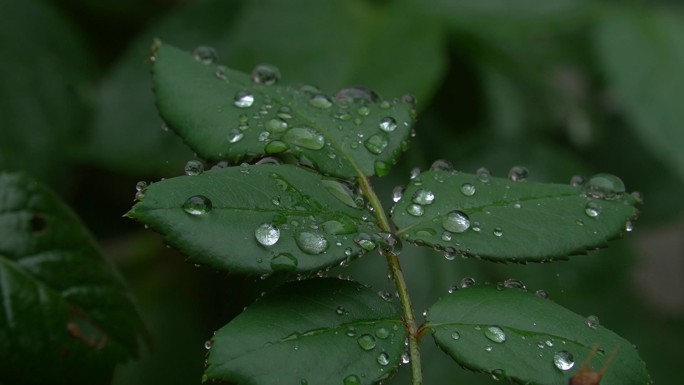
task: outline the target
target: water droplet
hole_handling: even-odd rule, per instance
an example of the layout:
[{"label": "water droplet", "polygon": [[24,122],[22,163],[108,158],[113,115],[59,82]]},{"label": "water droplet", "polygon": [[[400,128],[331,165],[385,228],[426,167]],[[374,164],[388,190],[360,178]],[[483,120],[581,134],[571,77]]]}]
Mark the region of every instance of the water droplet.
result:
[{"label": "water droplet", "polygon": [[399,202],[403,196],[403,193],[405,189],[405,187],[401,185],[395,187],[394,188],[392,192],[392,201],[395,203]]},{"label": "water droplet", "polygon": [[487,183],[489,182],[491,178],[491,174],[490,170],[484,167],[480,167],[476,172],[476,175],[479,181],[483,183]]},{"label": "water droplet", "polygon": [[493,234],[497,237],[501,237],[503,234],[503,229],[500,227],[495,227],[493,230]]},{"label": "water droplet", "polygon": [[476,283],[475,279],[471,277],[465,277],[461,280],[460,285],[460,287],[463,288],[467,288],[475,285]]},{"label": "water droplet", "polygon": [[583,191],[589,196],[598,199],[612,200],[621,198],[625,191],[625,186],[622,180],[618,177],[611,174],[601,173],[593,176],[588,180]]},{"label": "water droplet", "polygon": [[453,169],[453,165],[448,161],[441,159],[440,159],[433,162],[430,168],[430,170],[435,171],[452,171]]},{"label": "water droplet", "polygon": [[375,338],[369,334],[365,334],[360,336],[357,340],[358,343],[360,347],[364,350],[368,351],[374,349],[376,346]]},{"label": "water droplet", "polygon": [[511,181],[516,182],[522,182],[527,180],[529,172],[528,171],[525,167],[517,166],[513,166],[509,171],[508,176]]},{"label": "water droplet", "polygon": [[435,194],[431,191],[422,189],[418,189],[414,194],[412,198],[412,201],[417,204],[422,205],[428,205],[433,203],[435,199]]},{"label": "water droplet", "polygon": [[560,351],[554,354],[553,361],[555,366],[562,371],[566,371],[571,369],[574,365],[574,358],[572,354],[566,351]]},{"label": "water droplet", "polygon": [[296,242],[299,248],[304,252],[308,254],[317,255],[323,253],[327,249],[329,245],[327,240],[322,234],[315,232],[300,232],[296,238]]},{"label": "water droplet", "polygon": [[493,349],[494,348],[490,345],[486,345],[485,350],[487,352],[491,352]]},{"label": "water droplet", "polygon": [[357,113],[362,116],[367,116],[369,115],[371,111],[369,107],[367,106],[362,106],[357,109]]},{"label": "water droplet", "polygon": [[270,262],[271,269],[275,272],[290,272],[295,270],[298,264],[297,258],[293,255],[289,253],[280,253],[280,254],[273,256]]},{"label": "water droplet", "polygon": [[244,134],[236,129],[232,129],[234,130],[231,130],[227,137],[229,143],[233,144],[239,142],[244,136]]},{"label": "water droplet", "polygon": [[374,103],[380,100],[380,98],[378,94],[372,90],[366,88],[360,87],[349,87],[341,89],[335,94],[335,98],[339,103],[346,104],[350,104],[356,102],[369,102]]},{"label": "water droplet", "polygon": [[450,212],[444,217],[442,221],[442,225],[444,229],[453,233],[461,233],[467,230],[470,226],[470,221],[468,216],[460,210],[455,210]]},{"label": "water droplet", "polygon": [[274,245],[279,240],[280,234],[280,230],[274,225],[270,223],[264,223],[256,228],[255,232],[255,236],[257,240],[261,245],[268,246]]},{"label": "water droplet", "polygon": [[226,81],[228,81],[228,72],[229,72],[228,68],[222,65],[218,65],[216,68],[215,72],[215,76],[219,79]]},{"label": "water droplet", "polygon": [[234,105],[239,108],[247,108],[252,106],[255,100],[254,96],[249,92],[247,91],[240,91],[235,94],[234,99]]},{"label": "water droplet", "polygon": [[584,176],[580,175],[573,175],[570,181],[570,185],[577,187],[584,185],[586,183],[586,179]]},{"label": "water droplet", "polygon": [[386,134],[380,133],[370,136],[364,143],[364,145],[368,151],[376,155],[381,154],[388,145],[389,141]]},{"label": "water droplet", "polygon": [[544,290],[540,290],[542,289],[538,290],[535,293],[537,296],[543,298],[548,299],[549,297],[548,293]]},{"label": "water droplet", "polygon": [[202,163],[200,161],[194,160],[189,160],[186,164],[184,170],[186,175],[189,176],[196,176],[200,174],[204,171],[204,167]]},{"label": "water droplet", "polygon": [[340,315],[344,315],[346,311],[344,307],[342,306],[338,306],[336,309],[336,314]]},{"label": "water droplet", "polygon": [[281,153],[289,149],[289,147],[286,143],[279,141],[271,141],[266,145],[264,149],[266,153],[271,154],[276,154]]},{"label": "water droplet", "polygon": [[346,377],[345,377],[343,381],[343,385],[360,385],[361,383],[359,376],[351,374]]},{"label": "water droplet", "polygon": [[309,103],[313,106],[320,109],[327,109],[331,107],[333,103],[331,99],[327,96],[322,94],[318,94],[313,96],[309,99]]},{"label": "water droplet", "polygon": [[480,232],[481,230],[481,226],[480,222],[476,221],[471,224],[471,229],[476,232]]},{"label": "water droplet", "polygon": [[383,352],[378,355],[377,360],[378,363],[383,366],[387,366],[389,363],[390,362],[388,354],[384,352]]},{"label": "water droplet", "polygon": [[454,340],[459,340],[460,338],[460,333],[457,331],[455,331],[451,333],[451,338]]},{"label": "water droplet", "polygon": [[499,381],[506,378],[506,375],[504,370],[500,369],[494,369],[491,373],[492,377],[494,380]]},{"label": "water droplet", "polygon": [[463,195],[468,196],[472,196],[475,194],[476,190],[475,186],[469,183],[464,183],[463,185],[462,183],[460,190]]},{"label": "water droplet", "polygon": [[356,335],[356,331],[355,327],[351,326],[349,326],[346,331],[345,334],[350,337],[352,337]]},{"label": "water droplet", "polygon": [[279,118],[273,118],[266,123],[266,128],[269,132],[274,133],[281,133],[286,131],[288,127],[288,123],[283,119]]},{"label": "water droplet", "polygon": [[406,364],[410,363],[410,355],[407,353],[403,353],[401,357],[402,364]]},{"label": "water droplet", "polygon": [[544,344],[549,347],[553,347],[554,346],[554,342],[552,340],[548,339],[544,341]]},{"label": "water droplet", "polygon": [[417,101],[416,97],[411,94],[406,94],[401,97],[402,104],[403,103],[414,105],[418,102]]},{"label": "water droplet", "polygon": [[206,340],[204,344],[204,348],[207,350],[210,350],[212,346],[212,340]]},{"label": "water droplet", "polygon": [[585,211],[586,215],[590,217],[595,218],[599,216],[601,212],[601,206],[597,202],[591,201],[587,203],[585,207]]},{"label": "water droplet", "polygon": [[309,127],[293,127],[283,135],[282,140],[288,143],[302,147],[307,149],[318,150],[323,148],[325,144],[325,138],[313,129]]},{"label": "water droplet", "polygon": [[447,242],[452,240],[452,233],[448,232],[449,231],[444,231],[441,236],[441,238],[443,241],[447,241]]},{"label": "water droplet", "polygon": [[252,72],[251,75],[253,82],[257,84],[270,85],[276,84],[280,80],[281,76],[279,69],[275,66],[266,64],[262,64],[255,67]]},{"label": "water droplet", "polygon": [[212,208],[212,204],[209,198],[205,196],[201,195],[197,195],[191,197],[186,200],[182,207],[185,212],[192,215],[201,215],[209,212]]},{"label": "water droplet", "polygon": [[634,228],[633,223],[633,222],[628,220],[625,224],[625,231],[628,232],[632,232]]},{"label": "water droplet", "polygon": [[367,251],[369,251],[373,250],[376,246],[375,242],[371,240],[371,237],[367,234],[363,233],[359,235],[359,236],[355,241],[361,248]]},{"label": "water droplet", "polygon": [[419,180],[419,179],[421,172],[420,168],[416,167],[410,171],[410,179],[416,181],[414,180]]},{"label": "water droplet", "polygon": [[391,168],[391,166],[386,162],[380,160],[376,160],[374,164],[374,170],[376,175],[380,177],[388,175]]},{"label": "water droplet", "polygon": [[586,318],[585,323],[587,326],[593,329],[597,329],[600,324],[599,319],[598,317],[594,315],[591,315]]},{"label": "water droplet", "polygon": [[380,120],[379,126],[381,130],[386,132],[390,132],[394,131],[397,127],[397,124],[395,119],[391,117],[386,117]]},{"label": "water droplet", "polygon": [[517,279],[508,279],[503,282],[503,286],[506,288],[511,289],[517,289],[526,291],[527,289],[526,285],[521,281]]},{"label": "water droplet", "polygon": [[135,188],[137,192],[141,192],[143,190],[148,187],[148,183],[145,181],[138,181],[136,184]]},{"label": "water droplet", "polygon": [[375,336],[378,338],[383,339],[387,339],[390,335],[390,331],[382,326],[375,331]]},{"label": "water droplet", "polygon": [[447,290],[449,294],[451,294],[457,291],[459,287],[460,286],[453,284],[455,285],[450,285],[448,289]]},{"label": "water droplet", "polygon": [[218,55],[214,48],[207,46],[198,46],[193,52],[193,56],[195,60],[208,65],[213,63],[218,60]]},{"label": "water droplet", "polygon": [[485,336],[490,340],[497,343],[502,343],[506,341],[506,335],[505,333],[500,327],[496,326],[491,326],[487,328],[484,331]]},{"label": "water droplet", "polygon": [[407,206],[406,210],[410,215],[418,217],[423,215],[424,211],[424,207],[418,204],[409,204],[411,205]]}]

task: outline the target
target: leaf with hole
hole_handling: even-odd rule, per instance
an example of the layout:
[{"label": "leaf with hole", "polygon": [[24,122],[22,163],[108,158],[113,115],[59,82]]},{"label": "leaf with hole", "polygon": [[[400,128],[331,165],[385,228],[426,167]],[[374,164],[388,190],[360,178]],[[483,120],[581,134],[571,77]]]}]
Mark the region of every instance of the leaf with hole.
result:
[{"label": "leaf with hole", "polygon": [[[145,329],[120,278],[113,268],[99,253],[91,237],[73,213],[50,191],[24,174],[0,174],[0,294],[2,301],[0,308],[0,382],[16,384],[39,384],[43,383],[74,384],[106,383],[110,381],[116,364],[138,354],[138,337]],[[40,362],[40,370],[33,371],[27,377],[26,362]]]},{"label": "leaf with hole", "polygon": [[[549,300],[517,288],[482,286],[475,286],[459,290],[440,299],[428,310],[426,327],[432,334],[439,347],[461,365],[471,370],[487,372],[498,379],[506,378],[518,384],[567,385],[568,381],[590,357],[586,367],[598,372],[614,353],[600,385],[614,385],[649,384],[650,379],[643,362],[632,344],[601,325],[596,317],[582,317]],[[598,353],[591,357],[593,347],[598,347]]]},{"label": "leaf with hole", "polygon": [[359,283],[328,278],[288,283],[263,297],[249,307],[245,311],[215,333],[211,345],[204,378],[229,381],[244,384],[258,384],[262,385],[287,383],[298,384],[373,384],[389,377],[398,367],[402,360],[406,331],[397,309],[374,292]]},{"label": "leaf with hole", "polygon": [[165,236],[165,241],[188,256],[191,262],[242,273],[305,272],[332,266],[349,260],[374,248],[377,241],[373,237],[379,230],[374,218],[362,207],[357,207],[351,188],[338,179],[326,178],[305,169],[290,165],[246,165],[210,170],[195,176],[185,176],[168,179],[152,184],[142,192],[143,196],[127,215],[148,225]]},{"label": "leaf with hole", "polygon": [[270,155],[293,159],[333,176],[350,177],[361,175],[385,175],[406,147],[413,122],[414,110],[413,98],[409,97],[390,101],[382,100],[375,92],[361,88],[349,88],[338,91],[334,96],[329,96],[312,86],[280,86],[280,72],[274,66],[256,66],[251,76],[214,63],[211,52],[195,51],[198,61],[190,54],[167,45],[160,44],[154,48],[153,80],[158,108],[163,119],[201,157],[210,161],[226,160],[234,162]]},{"label": "leaf with hole", "polygon": [[431,170],[423,173],[410,182],[401,199],[393,209],[393,218],[403,239],[419,244],[424,244],[444,250],[450,255],[460,254],[477,256],[485,259],[499,261],[546,261],[583,253],[602,246],[625,231],[637,214],[635,197],[625,193],[624,184],[616,177],[606,174],[598,174],[581,186],[537,183],[525,180],[525,168],[513,168],[513,179],[493,178],[486,171],[475,175],[446,170]]}]

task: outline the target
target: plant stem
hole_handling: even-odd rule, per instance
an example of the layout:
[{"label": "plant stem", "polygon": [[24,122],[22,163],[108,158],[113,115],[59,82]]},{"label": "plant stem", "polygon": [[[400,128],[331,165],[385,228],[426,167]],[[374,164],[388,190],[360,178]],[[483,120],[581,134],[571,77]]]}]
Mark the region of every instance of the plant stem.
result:
[{"label": "plant stem", "polygon": [[[412,375],[412,385],[422,385],[422,373],[420,352],[416,321],[408,289],[401,267],[398,256],[391,250],[382,250],[381,253],[387,260],[388,266],[394,280],[402,307],[404,320],[408,335],[409,352]],[[375,211],[380,227],[382,231],[392,233],[392,229],[388,218],[378,198],[367,177],[363,176],[359,178],[361,189]]]}]

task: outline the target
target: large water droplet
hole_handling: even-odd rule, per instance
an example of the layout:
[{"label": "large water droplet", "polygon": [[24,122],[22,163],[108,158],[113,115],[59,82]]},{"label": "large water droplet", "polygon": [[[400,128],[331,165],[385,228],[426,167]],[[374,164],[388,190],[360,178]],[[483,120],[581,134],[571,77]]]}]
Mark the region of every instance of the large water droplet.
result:
[{"label": "large water droplet", "polygon": [[406,210],[410,215],[418,217],[423,215],[424,211],[424,207],[418,204],[409,204],[411,205],[407,206]]},{"label": "large water droplet", "polygon": [[431,191],[422,189],[418,189],[414,194],[412,198],[412,201],[417,204],[422,205],[428,205],[433,203],[435,199],[435,194]]},{"label": "large water droplet", "polygon": [[553,361],[555,366],[562,371],[566,371],[571,369],[574,365],[574,358],[572,354],[566,351],[560,351],[554,354]]},{"label": "large water droplet", "polygon": [[322,94],[318,94],[313,96],[309,99],[309,103],[313,106],[320,109],[327,109],[331,107],[333,103],[331,99],[327,96]]},{"label": "large water droplet", "polygon": [[505,332],[500,327],[496,326],[491,326],[487,328],[484,331],[485,336],[490,340],[497,343],[501,343],[505,342],[507,337],[506,336]]},{"label": "large water droplet", "polygon": [[318,150],[323,148],[325,144],[325,138],[315,130],[309,127],[293,127],[283,135],[282,140],[288,143],[302,147],[307,149]]},{"label": "large water droplet", "polygon": [[383,366],[387,366],[389,363],[390,362],[388,354],[384,352],[383,352],[378,355],[377,360],[378,363]]},{"label": "large water droplet", "polygon": [[603,173],[592,176],[585,185],[585,193],[593,198],[611,200],[621,198],[625,191],[625,186],[623,182],[619,177],[610,174]]},{"label": "large water droplet", "polygon": [[211,64],[217,61],[218,57],[217,53],[214,48],[207,46],[198,46],[193,52],[194,59],[204,64]]},{"label": "large water droplet", "polygon": [[359,376],[351,374],[346,377],[345,377],[343,381],[343,385],[360,385],[361,383]]},{"label": "large water droplet", "polygon": [[489,183],[489,182],[491,178],[491,174],[490,170],[484,167],[480,167],[476,172],[476,175],[479,181],[483,183]]},{"label": "large water droplet", "polygon": [[234,99],[234,105],[239,108],[247,108],[252,106],[254,102],[255,98],[254,97],[250,92],[246,91],[240,91],[235,94]]},{"label": "large water droplet", "polygon": [[461,233],[467,230],[470,226],[470,221],[468,216],[460,210],[455,210],[450,212],[444,217],[442,221],[442,225],[444,229],[453,233]]},{"label": "large water droplet", "polygon": [[244,136],[244,134],[238,130],[234,129],[229,132],[229,133],[227,137],[229,143],[233,144],[239,142]]},{"label": "large water droplet", "polygon": [[522,182],[527,180],[529,172],[528,172],[527,168],[519,166],[513,166],[509,171],[508,176],[511,181],[516,182]]},{"label": "large water droplet", "polygon": [[205,196],[201,195],[197,195],[189,198],[185,201],[182,207],[185,212],[192,215],[201,215],[209,212],[212,208],[212,204],[209,198]]},{"label": "large water droplet", "polygon": [[325,237],[321,234],[316,232],[300,232],[296,238],[296,242],[299,248],[304,252],[308,254],[317,255],[323,253],[327,249],[329,244]]},{"label": "large water droplet", "polygon": [[370,136],[364,143],[364,145],[368,151],[372,153],[377,155],[382,153],[389,143],[387,136],[384,134],[381,133]]},{"label": "large water droplet", "polygon": [[268,246],[274,245],[279,240],[280,234],[280,230],[274,225],[270,223],[264,223],[256,228],[255,232],[255,236],[257,240],[261,245]]},{"label": "large water droplet", "polygon": [[375,338],[372,336],[368,334],[364,334],[357,339],[357,342],[362,349],[367,351],[370,350],[374,349],[376,346]]},{"label": "large water droplet", "polygon": [[394,131],[397,127],[397,124],[395,119],[391,117],[386,117],[380,120],[379,126],[381,130],[386,132],[390,132]]},{"label": "large water droplet", "polygon": [[339,90],[335,95],[335,99],[339,102],[343,104],[350,104],[356,102],[369,102],[373,103],[379,101],[380,99],[379,95],[372,90],[366,88],[360,87],[347,87]]},{"label": "large water droplet", "polygon": [[597,202],[591,201],[586,204],[585,209],[585,214],[590,217],[595,218],[599,216],[601,212],[601,206]]},{"label": "large water droplet", "polygon": [[464,183],[463,185],[462,183],[460,190],[463,195],[468,196],[472,196],[475,194],[476,190],[475,186],[469,183]]},{"label": "large water droplet", "polygon": [[255,67],[252,72],[251,75],[253,82],[257,84],[272,85],[276,83],[280,80],[281,76],[280,72],[278,68],[274,66],[266,64],[262,64]]},{"label": "large water droplet", "polygon": [[266,153],[271,154],[276,154],[281,153],[289,149],[289,146],[285,143],[281,141],[271,141],[266,145],[264,149]]},{"label": "large water droplet", "polygon": [[270,263],[271,269],[275,272],[290,272],[295,270],[298,264],[297,258],[293,255],[289,253],[280,253],[280,254],[273,256]]},{"label": "large water droplet", "polygon": [[510,289],[515,289],[522,290],[526,291],[527,289],[526,285],[521,281],[520,280],[511,278],[504,281],[503,284],[504,287]]},{"label": "large water droplet", "polygon": [[204,171],[204,167],[202,163],[200,161],[194,160],[189,160],[186,164],[184,170],[186,175],[191,176],[196,176],[200,174]]}]

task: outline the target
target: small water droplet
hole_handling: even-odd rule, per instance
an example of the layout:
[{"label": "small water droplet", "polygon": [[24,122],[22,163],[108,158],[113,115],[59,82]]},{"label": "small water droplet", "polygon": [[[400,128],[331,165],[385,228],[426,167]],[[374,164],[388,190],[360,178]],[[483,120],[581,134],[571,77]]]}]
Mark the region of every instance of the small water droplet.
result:
[{"label": "small water droplet", "polygon": [[489,182],[491,178],[491,174],[490,170],[484,167],[480,167],[476,172],[476,175],[479,181],[483,183],[489,183]]},{"label": "small water droplet", "polygon": [[278,68],[272,65],[266,64],[256,66],[251,72],[252,81],[257,84],[270,85],[276,84],[280,80],[281,76],[280,72]]},{"label": "small water droplet", "polygon": [[576,187],[578,187],[583,185],[586,183],[586,179],[584,176],[580,175],[573,175],[570,181],[570,185]]},{"label": "small water droplet", "polygon": [[549,294],[544,290],[539,289],[534,293],[539,297],[547,299],[549,298]]},{"label": "small water droplet", "polygon": [[308,254],[317,255],[322,253],[327,249],[329,245],[327,240],[322,234],[315,232],[307,232],[303,231],[298,234],[296,238],[296,242],[299,248],[304,252]]},{"label": "small water droplet", "polygon": [[453,233],[461,233],[467,230],[470,226],[470,221],[468,216],[460,210],[455,210],[450,212],[444,217],[442,221],[442,225],[444,229]]},{"label": "small water droplet", "polygon": [[369,115],[371,111],[369,107],[367,106],[362,106],[357,109],[357,113],[362,116],[367,116]]},{"label": "small water droplet", "polygon": [[281,133],[286,131],[288,127],[288,124],[284,119],[280,118],[273,118],[266,123],[266,128],[269,132],[274,133]]},{"label": "small water droplet", "polygon": [[265,246],[269,246],[273,245],[278,242],[280,235],[280,230],[274,224],[268,223],[264,223],[256,228],[255,232],[255,236],[257,240],[260,244]]},{"label": "small water droplet", "polygon": [[205,196],[201,195],[197,195],[191,197],[186,200],[182,207],[185,212],[192,215],[201,215],[209,212],[212,208],[212,204],[209,198]]},{"label": "small water droplet", "polygon": [[491,352],[493,349],[494,348],[490,345],[486,345],[485,347],[485,351],[487,352]]},{"label": "small water droplet", "polygon": [[386,117],[380,120],[379,126],[382,131],[388,132],[392,132],[397,128],[397,124],[395,119],[391,117]]},{"label": "small water droplet", "polygon": [[373,135],[364,141],[364,145],[368,151],[372,153],[377,155],[381,154],[388,145],[389,141],[386,134],[380,133]]},{"label": "small water droplet", "polygon": [[410,355],[407,353],[403,353],[401,357],[402,364],[406,364],[410,363]]},{"label": "small water droplet", "polygon": [[460,287],[463,288],[467,288],[475,285],[476,283],[475,279],[471,277],[465,277],[461,280],[460,285]]},{"label": "small water droplet", "polygon": [[323,148],[325,144],[325,138],[315,130],[309,127],[294,127],[290,129],[283,135],[282,140],[290,144],[296,145],[307,149],[318,150]]},{"label": "small water droplet", "polygon": [[448,289],[447,290],[449,294],[451,294],[457,291],[459,287],[460,286],[453,284],[455,285],[450,285]]},{"label": "small water droplet", "polygon": [[481,230],[481,226],[480,222],[476,221],[474,222],[472,222],[471,227],[472,230],[476,232],[480,232]]},{"label": "small water droplet", "polygon": [[406,210],[410,215],[418,217],[423,215],[424,213],[424,207],[418,204],[409,204],[411,205],[407,206]]},{"label": "small water droplet", "polygon": [[588,327],[589,327],[593,329],[597,329],[600,324],[599,319],[597,316],[593,315],[590,315],[586,318],[585,323]]},{"label": "small water droplet", "polygon": [[194,160],[189,160],[186,164],[184,170],[186,175],[189,176],[195,176],[199,175],[204,171],[204,167],[202,163],[200,161]]},{"label": "small water droplet", "polygon": [[485,336],[490,340],[497,343],[501,343],[505,342],[507,337],[504,331],[500,327],[496,326],[491,326],[487,328],[484,331]]},{"label": "small water droplet", "polygon": [[633,222],[628,220],[625,224],[625,231],[628,232],[632,232],[634,228],[633,223]]},{"label": "small water droplet", "polygon": [[493,234],[497,237],[502,237],[503,233],[503,229],[500,227],[495,227],[493,230]]},{"label": "small water droplet", "polygon": [[526,285],[521,281],[517,279],[508,279],[503,282],[503,286],[506,288],[511,289],[517,289],[526,291],[527,289]]},{"label": "small water droplet", "polygon": [[401,102],[404,103],[414,105],[416,105],[417,101],[416,97],[414,95],[410,94],[404,94],[401,98]]},{"label": "small water droplet", "polygon": [[378,355],[377,360],[378,363],[383,366],[387,366],[389,363],[390,362],[388,354],[384,352],[383,352]]},{"label": "small water droplet", "polygon": [[441,238],[443,241],[447,241],[447,242],[452,240],[452,233],[451,233],[448,231],[444,231],[441,236]]},{"label": "small water droplet", "polygon": [[219,79],[226,81],[228,81],[228,72],[229,72],[228,68],[222,65],[218,65],[216,68],[215,72],[215,76]]},{"label": "small water droplet", "polygon": [[266,145],[264,149],[266,153],[271,154],[276,154],[281,153],[288,150],[289,146],[285,143],[280,141],[271,141]]},{"label": "small water droplet", "polygon": [[574,358],[572,354],[566,351],[560,351],[554,354],[553,361],[555,366],[562,371],[566,371],[571,369],[574,365]]},{"label": "small water droplet", "polygon": [[343,381],[343,385],[360,385],[361,383],[359,376],[353,374],[346,377],[345,377]]},{"label": "small water droplet", "polygon": [[400,185],[395,187],[394,188],[392,192],[392,201],[395,203],[399,202],[402,199],[404,190],[405,190],[405,186]]},{"label": "small water droplet", "polygon": [[206,340],[204,344],[204,348],[207,350],[210,350],[212,346],[212,340]]},{"label": "small water droplet", "polygon": [[318,95],[313,95],[309,100],[310,105],[320,109],[327,109],[331,107],[333,103],[331,99],[327,96],[322,94],[316,94]]},{"label": "small water droplet", "polygon": [[469,183],[464,183],[463,185],[462,183],[460,190],[463,195],[468,196],[472,196],[475,194],[476,190],[475,186]]},{"label": "small water droplet", "polygon": [[336,314],[340,315],[344,315],[346,311],[344,307],[342,306],[338,306],[336,309]]},{"label": "small water droplet", "polygon": [[214,48],[207,46],[198,46],[193,52],[193,56],[195,60],[208,65],[213,63],[218,60],[218,55]]},{"label": "small water droplet", "polygon": [[435,199],[435,194],[431,191],[422,189],[418,189],[414,194],[412,198],[412,202],[413,202],[420,205],[428,205],[433,203]]},{"label": "small water droplet", "polygon": [[363,233],[362,232],[356,240],[355,238],[355,242],[363,249],[367,251],[369,251],[373,250],[376,246],[375,242],[374,242],[368,234]]},{"label": "small water droplet", "polygon": [[349,104],[357,102],[369,102],[374,103],[380,100],[379,95],[374,91],[366,88],[360,87],[347,87],[339,90],[335,95],[335,100],[342,104]]},{"label": "small water droplet", "polygon": [[591,201],[586,204],[585,209],[585,214],[590,217],[595,218],[599,216],[601,212],[601,206],[597,202]]},{"label": "small water droplet", "polygon": [[459,340],[460,338],[460,333],[457,331],[453,331],[451,334],[451,339],[455,340]]},{"label": "small water droplet", "polygon": [[374,349],[376,346],[375,338],[369,334],[365,334],[360,336],[357,340],[357,342],[362,349],[368,351]]},{"label": "small water droplet", "polygon": [[239,108],[247,108],[252,106],[255,100],[254,96],[249,92],[247,91],[240,91],[235,94],[234,99],[234,105]]},{"label": "small water droplet", "polygon": [[380,160],[376,160],[374,164],[374,169],[375,175],[379,176],[380,177],[388,175],[391,168],[391,166],[386,162]]},{"label": "small water droplet", "polygon": [[621,198],[625,191],[625,186],[622,180],[618,177],[611,174],[601,173],[593,176],[588,180],[583,191],[589,196],[598,199],[612,200]]},{"label": "small water droplet", "polygon": [[390,331],[382,326],[375,331],[375,336],[380,339],[387,339],[390,335]]},{"label": "small water droplet", "polygon": [[509,171],[508,176],[511,181],[516,182],[522,182],[527,180],[529,173],[527,169],[527,168],[519,166],[513,166]]},{"label": "small water droplet", "polygon": [[435,171],[452,171],[453,169],[453,165],[448,161],[442,159],[438,159],[431,164],[430,170]]},{"label": "small water droplet", "polygon": [[351,326],[349,326],[346,331],[345,334],[350,337],[354,337],[356,335],[356,331],[355,327]]},{"label": "small water droplet", "polygon": [[136,184],[135,188],[137,192],[141,192],[143,190],[148,187],[148,183],[145,181],[138,181]]},{"label": "small water droplet", "polygon": [[233,144],[239,142],[244,136],[244,134],[238,130],[234,129],[232,130],[231,130],[227,137],[229,143]]},{"label": "small water droplet", "polygon": [[275,272],[290,272],[295,270],[298,264],[297,258],[293,255],[289,253],[281,253],[272,257],[270,263],[271,269]]}]

